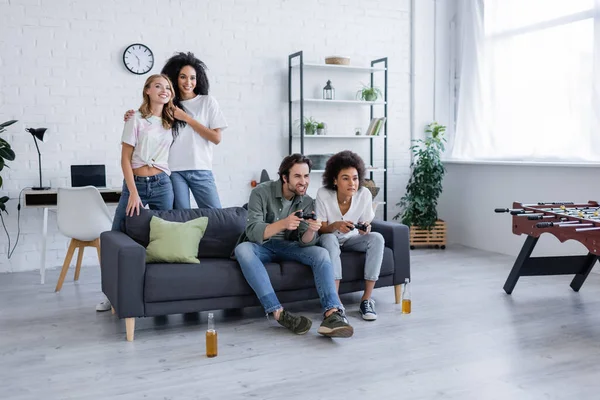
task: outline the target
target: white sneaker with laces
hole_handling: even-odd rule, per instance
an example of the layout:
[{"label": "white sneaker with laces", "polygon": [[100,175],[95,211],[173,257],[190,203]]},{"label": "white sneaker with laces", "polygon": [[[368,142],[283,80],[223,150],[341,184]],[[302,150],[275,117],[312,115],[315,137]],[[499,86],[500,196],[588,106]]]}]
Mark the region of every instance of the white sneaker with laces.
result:
[{"label": "white sneaker with laces", "polygon": [[106,300],[96,305],[96,311],[101,312],[107,311],[111,310],[112,306],[110,301],[108,299],[104,299]]}]

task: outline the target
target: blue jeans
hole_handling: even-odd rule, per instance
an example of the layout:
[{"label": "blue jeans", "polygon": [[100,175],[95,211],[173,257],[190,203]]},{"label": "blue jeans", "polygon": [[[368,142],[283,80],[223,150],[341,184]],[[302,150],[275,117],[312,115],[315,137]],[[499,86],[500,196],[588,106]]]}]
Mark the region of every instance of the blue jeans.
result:
[{"label": "blue jeans", "polygon": [[362,252],[366,253],[365,259],[364,276],[364,280],[377,281],[379,276],[384,252],[385,242],[383,236],[377,232],[371,232],[365,235],[356,235],[348,238],[341,246],[337,237],[333,234],[324,234],[319,237],[319,245],[328,251],[333,267],[334,276],[335,280],[342,280],[342,268],[340,256],[341,250],[350,251]]},{"label": "blue jeans", "polygon": [[235,247],[235,254],[247,281],[258,297],[266,313],[270,313],[282,307],[276,296],[264,264],[273,261],[295,261],[310,266],[312,270],[317,291],[324,311],[334,308],[343,309],[336,291],[331,263],[327,251],[319,246],[300,247],[298,242],[283,240],[269,240],[262,245],[251,242],[244,242]]},{"label": "blue jeans", "polygon": [[[157,210],[169,210],[173,208],[173,188],[169,176],[164,172],[154,176],[146,177],[134,176],[135,184],[141,201],[144,206],[148,205],[150,209]],[[124,179],[123,184],[122,193],[117,207],[113,221],[112,230],[121,230],[121,223],[126,219],[126,210],[130,194]]]},{"label": "blue jeans", "polygon": [[191,209],[189,193],[190,189],[199,208],[222,208],[218,194],[212,171],[208,170],[189,170],[187,171],[176,171],[172,172],[171,177],[175,199],[174,209]]}]

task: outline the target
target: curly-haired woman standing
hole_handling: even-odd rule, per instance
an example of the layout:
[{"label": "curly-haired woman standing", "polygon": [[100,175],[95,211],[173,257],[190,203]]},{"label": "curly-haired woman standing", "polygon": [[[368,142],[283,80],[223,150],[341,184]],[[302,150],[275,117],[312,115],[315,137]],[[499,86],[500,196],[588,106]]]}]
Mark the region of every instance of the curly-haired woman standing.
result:
[{"label": "curly-haired woman standing", "polygon": [[322,221],[320,245],[329,251],[333,267],[336,286],[339,291],[339,283],[342,278],[342,271],[340,255],[342,250],[362,252],[366,253],[364,274],[365,286],[359,309],[363,319],[371,321],[376,319],[375,303],[371,298],[372,292],[379,275],[383,258],[384,246],[384,240],[382,235],[376,232],[372,232],[370,223],[375,216],[372,204],[372,196],[369,190],[363,186],[366,169],[363,161],[360,156],[350,151],[342,151],[331,157],[327,162],[323,176],[323,186],[318,190],[316,198],[316,217]]}]

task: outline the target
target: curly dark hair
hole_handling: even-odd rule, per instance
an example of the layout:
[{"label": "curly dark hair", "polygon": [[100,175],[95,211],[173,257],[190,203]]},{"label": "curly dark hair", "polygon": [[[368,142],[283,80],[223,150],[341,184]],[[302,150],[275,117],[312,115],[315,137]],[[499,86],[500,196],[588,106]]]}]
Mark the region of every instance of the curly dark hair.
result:
[{"label": "curly dark hair", "polygon": [[292,167],[296,164],[307,164],[309,168],[309,173],[312,168],[312,161],[307,157],[299,153],[295,153],[287,156],[283,159],[280,165],[278,172],[280,178],[279,178],[282,183],[284,182],[283,177],[285,175],[289,183],[289,174]]},{"label": "curly dark hair", "polygon": [[[175,97],[173,100],[174,105],[182,109],[180,92],[178,84],[178,77],[182,68],[186,66],[191,66],[196,71],[196,85],[194,91],[195,95],[207,95],[209,91],[209,83],[206,71],[207,67],[202,61],[195,57],[192,52],[180,52],[168,59],[161,72],[163,74],[167,75],[174,85]],[[175,137],[179,130],[184,127],[186,123],[176,119],[173,128],[173,133]]]},{"label": "curly dark hair", "polygon": [[336,190],[336,186],[334,182],[341,170],[352,167],[356,169],[358,173],[360,188],[364,185],[366,169],[364,162],[359,155],[348,150],[346,150],[338,153],[329,158],[326,164],[322,178],[323,186],[331,190]]}]

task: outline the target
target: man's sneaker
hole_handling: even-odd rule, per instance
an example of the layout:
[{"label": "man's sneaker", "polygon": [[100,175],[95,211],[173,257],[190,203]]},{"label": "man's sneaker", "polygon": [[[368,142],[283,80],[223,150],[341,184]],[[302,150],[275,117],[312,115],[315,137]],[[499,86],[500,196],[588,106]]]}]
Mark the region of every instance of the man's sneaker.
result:
[{"label": "man's sneaker", "polygon": [[110,301],[107,298],[106,300],[96,305],[96,311],[101,312],[102,312],[110,310],[112,306]]},{"label": "man's sneaker", "polygon": [[375,304],[374,300],[371,299],[367,299],[362,301],[359,308],[360,313],[363,319],[369,321],[373,321],[377,319],[377,315],[375,309]]},{"label": "man's sneaker", "polygon": [[281,325],[285,327],[294,333],[300,335],[307,333],[310,329],[312,325],[312,321],[304,316],[299,316],[292,314],[288,312],[284,309],[281,313],[277,322]]},{"label": "man's sneaker", "polygon": [[324,319],[317,331],[320,334],[330,337],[351,337],[353,334],[353,328],[347,321],[344,317],[341,311],[336,311]]}]

